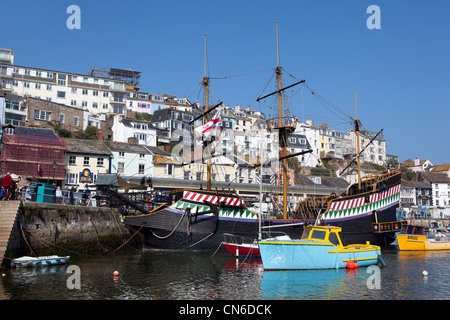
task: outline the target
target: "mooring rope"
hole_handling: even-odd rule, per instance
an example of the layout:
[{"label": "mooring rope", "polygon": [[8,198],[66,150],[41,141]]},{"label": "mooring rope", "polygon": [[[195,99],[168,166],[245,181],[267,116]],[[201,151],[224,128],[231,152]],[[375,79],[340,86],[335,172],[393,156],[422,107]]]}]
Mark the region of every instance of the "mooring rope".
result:
[{"label": "mooring rope", "polygon": [[176,226],[168,235],[164,236],[159,236],[154,233],[153,230],[150,229],[150,230],[153,235],[154,236],[159,239],[162,240],[169,238],[176,230],[181,223],[185,215],[186,214],[181,214],[181,218]]},{"label": "mooring rope", "polygon": [[146,225],[144,223],[131,237],[120,246],[116,249],[113,252],[113,253],[120,249],[122,247],[130,241],[134,236],[138,234],[141,229]]}]

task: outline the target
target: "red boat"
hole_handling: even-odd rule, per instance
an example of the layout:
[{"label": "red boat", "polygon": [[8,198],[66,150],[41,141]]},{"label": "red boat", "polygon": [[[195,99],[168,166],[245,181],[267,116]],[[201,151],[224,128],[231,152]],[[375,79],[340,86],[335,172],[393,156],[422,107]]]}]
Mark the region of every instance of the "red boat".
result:
[{"label": "red boat", "polygon": [[229,252],[233,255],[238,258],[241,258],[260,257],[260,254],[258,242],[256,240],[252,243],[244,243],[240,244],[236,243],[230,243],[224,242],[223,244],[228,251]]}]

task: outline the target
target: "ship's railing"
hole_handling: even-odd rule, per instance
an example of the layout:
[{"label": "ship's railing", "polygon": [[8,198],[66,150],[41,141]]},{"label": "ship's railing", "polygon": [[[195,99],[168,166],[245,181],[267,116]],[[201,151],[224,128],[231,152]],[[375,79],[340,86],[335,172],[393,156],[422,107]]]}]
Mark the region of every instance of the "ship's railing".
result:
[{"label": "ship's railing", "polygon": [[385,180],[398,174],[402,172],[398,169],[394,169],[392,170],[386,170],[367,175],[361,178],[361,183],[366,185],[366,189],[375,188],[378,182]]}]

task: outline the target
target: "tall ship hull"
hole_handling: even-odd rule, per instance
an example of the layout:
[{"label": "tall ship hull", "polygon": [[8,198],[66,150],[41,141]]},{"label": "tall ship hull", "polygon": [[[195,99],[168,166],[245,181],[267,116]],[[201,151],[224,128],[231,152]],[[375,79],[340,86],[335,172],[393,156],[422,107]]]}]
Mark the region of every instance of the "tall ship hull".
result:
[{"label": "tall ship hull", "polygon": [[249,210],[246,206],[242,198],[235,193],[218,193],[213,191],[195,190],[183,190],[172,192],[172,203],[162,206],[147,214],[135,216],[125,216],[124,221],[125,225],[139,234],[146,249],[171,250],[215,250],[223,243],[225,234],[232,234],[237,238],[242,238],[250,241],[257,238],[260,223],[269,236],[274,236],[282,232],[294,239],[299,239],[303,230],[303,226],[316,223],[323,225],[330,225],[342,227],[341,238],[343,245],[354,243],[365,243],[369,241],[372,245],[387,246],[395,240],[395,232],[399,231],[403,222],[396,219],[396,210],[399,206],[401,173],[396,170],[392,172],[385,172],[373,177],[374,185],[366,184],[371,190],[351,194],[356,185],[350,186],[347,193],[339,196],[331,195],[329,197],[308,199],[298,204],[294,219],[259,219],[258,214]]}]

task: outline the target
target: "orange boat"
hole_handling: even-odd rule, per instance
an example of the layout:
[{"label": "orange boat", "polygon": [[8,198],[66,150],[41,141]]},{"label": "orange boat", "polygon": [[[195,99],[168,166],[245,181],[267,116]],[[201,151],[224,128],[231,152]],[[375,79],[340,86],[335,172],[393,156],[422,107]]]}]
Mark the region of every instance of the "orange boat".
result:
[{"label": "orange boat", "polygon": [[450,250],[450,239],[443,235],[437,234],[434,239],[429,239],[425,234],[423,226],[404,225],[401,230],[396,236],[398,244],[400,250],[405,251],[427,251],[446,250]]}]

